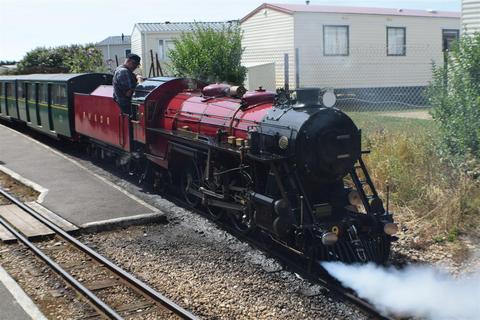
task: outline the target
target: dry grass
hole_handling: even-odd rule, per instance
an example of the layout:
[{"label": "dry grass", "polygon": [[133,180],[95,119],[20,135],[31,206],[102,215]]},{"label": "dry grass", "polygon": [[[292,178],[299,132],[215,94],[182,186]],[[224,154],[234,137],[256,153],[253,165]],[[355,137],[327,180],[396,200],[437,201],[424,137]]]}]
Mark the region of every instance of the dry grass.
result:
[{"label": "dry grass", "polygon": [[450,161],[441,158],[438,154],[436,129],[433,121],[413,119],[394,119],[380,115],[364,114],[351,114],[355,121],[363,130],[364,148],[372,150],[371,154],[365,156],[365,160],[370,170],[371,175],[379,191],[385,200],[387,187],[389,185],[391,202],[397,214],[397,219],[423,238],[429,241],[454,241],[461,232],[480,233],[480,183],[465,172],[459,169]]}]

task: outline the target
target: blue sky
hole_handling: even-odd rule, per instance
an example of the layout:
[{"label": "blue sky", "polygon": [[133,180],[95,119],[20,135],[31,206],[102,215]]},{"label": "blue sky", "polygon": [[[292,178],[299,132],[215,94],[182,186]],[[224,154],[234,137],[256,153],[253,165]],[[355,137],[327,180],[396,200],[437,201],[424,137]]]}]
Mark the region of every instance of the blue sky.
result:
[{"label": "blue sky", "polygon": [[[131,0],[127,1],[123,0],[0,0],[0,60],[20,60],[26,52],[38,46],[53,46],[80,43],[98,42],[111,35],[130,34],[135,23],[140,22],[188,21],[221,21],[241,18],[265,1],[253,0],[200,0]],[[421,0],[413,1],[409,0],[399,1],[375,0],[342,0],[338,1],[326,0],[311,0],[311,4],[382,7],[417,9],[431,9],[453,11],[460,11],[461,0]],[[306,3],[302,0],[275,0],[271,3]]]}]

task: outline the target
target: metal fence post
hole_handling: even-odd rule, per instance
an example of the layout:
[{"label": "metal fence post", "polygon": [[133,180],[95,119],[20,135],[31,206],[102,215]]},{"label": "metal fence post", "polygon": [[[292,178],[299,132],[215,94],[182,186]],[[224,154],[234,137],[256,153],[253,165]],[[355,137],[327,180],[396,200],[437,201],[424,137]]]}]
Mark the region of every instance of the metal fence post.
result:
[{"label": "metal fence post", "polygon": [[295,80],[296,88],[299,88],[300,86],[300,74],[299,57],[299,48],[295,48]]},{"label": "metal fence post", "polygon": [[285,91],[289,92],[289,57],[288,53],[285,53],[284,56],[284,75]]}]

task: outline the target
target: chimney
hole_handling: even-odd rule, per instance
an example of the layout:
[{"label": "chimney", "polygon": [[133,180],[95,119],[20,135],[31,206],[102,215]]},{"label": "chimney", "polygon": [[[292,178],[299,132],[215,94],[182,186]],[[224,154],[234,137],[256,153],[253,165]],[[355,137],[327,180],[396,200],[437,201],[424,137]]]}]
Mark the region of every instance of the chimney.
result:
[{"label": "chimney", "polygon": [[124,36],[123,32],[121,36],[122,42],[124,42]]}]

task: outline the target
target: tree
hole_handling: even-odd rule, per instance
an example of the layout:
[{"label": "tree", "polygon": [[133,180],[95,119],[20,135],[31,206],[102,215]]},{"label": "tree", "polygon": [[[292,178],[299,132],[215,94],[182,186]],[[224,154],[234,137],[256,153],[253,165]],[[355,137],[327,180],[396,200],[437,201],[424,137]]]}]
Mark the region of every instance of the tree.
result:
[{"label": "tree", "polygon": [[432,116],[438,122],[443,141],[450,152],[455,155],[472,155],[480,160],[480,32],[470,37],[466,36],[461,38],[446,55],[445,64],[441,66],[433,66],[433,72],[434,78],[428,90],[428,94],[432,107]]},{"label": "tree", "polygon": [[177,76],[190,77],[210,83],[217,82],[225,82],[242,85],[246,74],[246,70],[241,64],[241,57],[243,50],[241,46],[242,33],[238,24],[233,24],[226,26],[220,31],[197,24],[193,32],[189,33],[183,33],[180,38],[174,41],[175,48],[169,51],[169,57],[171,61],[170,66],[173,72]]},{"label": "tree", "polygon": [[92,45],[72,45],[70,46],[63,46],[52,48],[37,48],[28,52],[22,60],[18,64],[18,73],[28,74],[33,73],[70,73],[93,72],[100,72],[105,71],[102,59],[102,53]]}]

